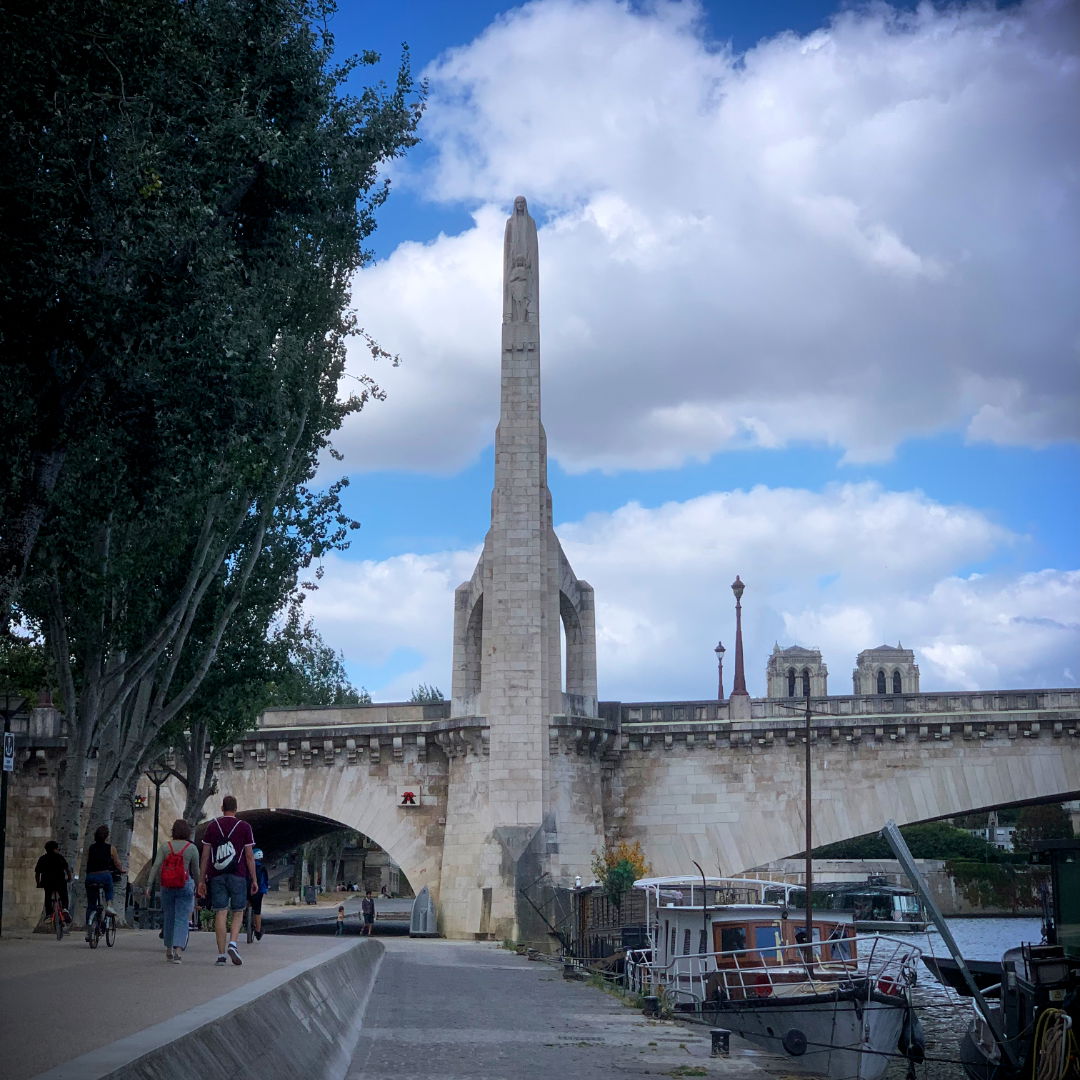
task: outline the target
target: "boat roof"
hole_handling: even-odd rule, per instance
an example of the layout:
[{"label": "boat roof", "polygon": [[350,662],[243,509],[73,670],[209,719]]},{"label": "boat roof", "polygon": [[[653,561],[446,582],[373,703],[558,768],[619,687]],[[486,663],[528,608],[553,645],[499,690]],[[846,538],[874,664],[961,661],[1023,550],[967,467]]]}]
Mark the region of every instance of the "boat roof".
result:
[{"label": "boat roof", "polygon": [[681,875],[676,876],[643,878],[636,880],[633,884],[635,888],[645,889],[652,888],[701,888],[703,881],[706,887],[723,888],[781,887],[786,888],[802,888],[779,881],[747,878],[708,877]]}]

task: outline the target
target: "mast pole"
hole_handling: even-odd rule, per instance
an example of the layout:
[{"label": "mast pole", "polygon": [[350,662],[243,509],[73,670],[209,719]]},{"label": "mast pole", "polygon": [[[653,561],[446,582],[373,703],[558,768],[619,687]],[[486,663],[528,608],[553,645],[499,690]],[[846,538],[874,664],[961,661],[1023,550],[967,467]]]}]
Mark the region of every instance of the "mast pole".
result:
[{"label": "mast pole", "polygon": [[813,948],[813,923],[812,902],[813,880],[812,839],[812,797],[811,742],[812,717],[809,686],[807,688],[805,702],[805,891],[806,904],[805,915],[805,931],[808,950],[808,972],[812,978],[814,957]]}]

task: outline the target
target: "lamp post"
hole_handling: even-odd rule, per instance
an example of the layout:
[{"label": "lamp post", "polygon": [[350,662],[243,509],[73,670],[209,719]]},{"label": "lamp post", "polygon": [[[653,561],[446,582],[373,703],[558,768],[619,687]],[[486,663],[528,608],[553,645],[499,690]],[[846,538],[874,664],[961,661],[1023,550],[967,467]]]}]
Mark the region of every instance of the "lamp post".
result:
[{"label": "lamp post", "polygon": [[738,574],[731,587],[736,601],[736,635],[734,685],[732,692],[732,698],[749,698],[745,682],[741,620],[741,600],[745,587]]},{"label": "lamp post", "polygon": [[160,813],[160,788],[170,776],[170,771],[163,762],[159,761],[148,767],[145,771],[148,778],[155,788],[155,802],[152,843],[151,864],[155,863],[157,854]]},{"label": "lamp post", "polygon": [[726,651],[721,641],[718,643],[714,650],[717,657],[718,665],[718,701],[724,701],[723,676],[723,659]]},{"label": "lamp post", "polygon": [[7,805],[8,799],[9,761],[13,762],[13,755],[9,758],[8,752],[11,739],[11,718],[21,711],[27,699],[21,694],[4,692],[3,697],[3,770],[0,776],[0,933],[2,933],[3,895],[5,885],[6,833]]}]

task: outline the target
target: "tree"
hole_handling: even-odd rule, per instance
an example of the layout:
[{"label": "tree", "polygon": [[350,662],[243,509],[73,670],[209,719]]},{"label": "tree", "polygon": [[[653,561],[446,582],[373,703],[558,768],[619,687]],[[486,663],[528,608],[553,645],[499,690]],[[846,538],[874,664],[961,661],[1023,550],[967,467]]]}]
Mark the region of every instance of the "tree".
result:
[{"label": "tree", "polygon": [[[931,822],[922,824],[901,827],[900,831],[914,858],[937,859],[962,859],[989,862],[999,861],[1002,855],[995,847],[961,829],[955,828],[942,822]],[[875,833],[816,848],[812,853],[815,858],[885,859],[893,858],[893,853],[884,839]]]},{"label": "tree", "polygon": [[1073,834],[1071,819],[1061,804],[1052,803],[1024,807],[1020,809],[1013,838],[1013,847],[1015,851],[1022,852],[1032,851],[1034,843],[1042,840],[1071,838]]},{"label": "tree", "polygon": [[272,706],[370,704],[370,694],[351,685],[341,656],[324,643],[310,619],[303,620],[301,593],[292,596],[282,624],[268,627],[255,606],[247,604],[240,616],[233,619],[211,668],[189,705],[162,731],[161,744],[173,750],[178,760],[173,774],[186,786],[184,818],[196,825],[206,800],[217,791],[216,754],[256,727],[259,714]]},{"label": "tree", "polygon": [[331,68],[332,39],[322,28],[334,7],[319,0],[150,0],[137,6],[112,0],[10,4],[1,31],[8,63],[0,75],[8,158],[2,180],[4,264],[0,274],[0,391],[10,410],[0,466],[0,515],[11,524],[0,543],[0,611],[7,622],[12,597],[44,625],[57,672],[69,736],[68,768],[61,779],[59,834],[67,847],[79,843],[79,804],[92,778],[91,816],[108,821],[160,733],[193,699],[250,587],[290,594],[303,567],[345,541],[352,524],[340,511],[339,485],[320,493],[306,487],[335,429],[379,389],[362,377],[354,394],[338,399],[346,339],[358,329],[347,310],[352,273],[367,258],[362,246],[388,189],[378,182],[378,166],[413,144],[422,101],[404,58],[393,88],[373,87],[352,98],[339,92],[350,70],[378,59],[371,53],[342,68]]},{"label": "tree", "polygon": [[415,687],[412,691],[409,699],[410,703],[435,703],[445,701],[444,695],[437,686],[422,683]]},{"label": "tree", "polygon": [[638,843],[622,840],[613,845],[605,845],[604,849],[598,852],[593,851],[592,869],[595,876],[602,886],[609,901],[618,909],[621,905],[623,895],[632,886],[634,881],[647,876],[652,871]]}]

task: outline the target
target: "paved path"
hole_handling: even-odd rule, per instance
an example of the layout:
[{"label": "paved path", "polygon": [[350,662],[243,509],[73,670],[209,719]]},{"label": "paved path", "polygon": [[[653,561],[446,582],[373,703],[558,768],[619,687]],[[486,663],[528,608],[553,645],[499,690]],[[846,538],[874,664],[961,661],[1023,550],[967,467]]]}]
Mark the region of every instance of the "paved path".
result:
[{"label": "paved path", "polygon": [[367,1009],[358,1047],[346,1080],[563,1080],[652,1077],[725,1077],[729,1080],[763,1080],[790,1070],[779,1058],[749,1049],[741,1040],[734,1040],[730,1059],[711,1059],[707,1028],[647,1020],[637,1011],[591,985],[563,980],[560,967],[519,957],[494,945],[385,937],[380,940],[386,950]]},{"label": "paved path", "polygon": [[164,963],[164,949],[155,931],[120,930],[115,948],[89,949],[78,933],[58,942],[50,935],[5,932],[0,940],[0,1072],[6,1080],[26,1080],[52,1067],[186,1011],[317,953],[335,950],[341,946],[335,937],[265,936],[261,942],[241,946],[244,966],[215,967],[216,949],[212,932],[193,933],[182,965]]}]

